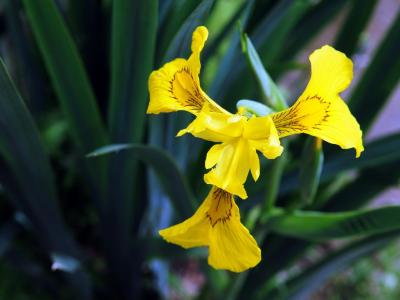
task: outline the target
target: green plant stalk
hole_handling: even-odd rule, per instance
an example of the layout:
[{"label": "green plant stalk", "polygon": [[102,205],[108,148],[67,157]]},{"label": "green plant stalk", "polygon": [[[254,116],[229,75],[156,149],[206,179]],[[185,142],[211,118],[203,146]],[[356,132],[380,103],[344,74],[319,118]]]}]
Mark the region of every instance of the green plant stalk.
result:
[{"label": "green plant stalk", "polygon": [[306,145],[304,147],[302,157],[302,163],[299,175],[300,187],[300,199],[299,204],[295,204],[296,207],[303,206],[307,206],[313,204],[316,193],[319,185],[322,168],[323,164],[324,156],[322,148],[322,140],[318,138],[311,137],[306,141]]},{"label": "green plant stalk", "polygon": [[274,110],[279,111],[283,110],[287,108],[287,104],[281,92],[265,69],[257,52],[248,36],[242,32],[241,37],[242,50],[246,57],[247,62],[254,74],[256,78],[263,97],[267,105],[271,106]]},{"label": "green plant stalk", "polygon": [[[279,188],[283,173],[285,167],[288,160],[287,157],[286,151],[284,150],[281,156],[274,160],[271,167],[269,176],[268,177],[269,179],[267,183],[264,204],[264,208],[262,212],[261,218],[265,218],[273,209],[278,196]],[[285,150],[288,146],[288,141],[283,141],[282,145]]]}]

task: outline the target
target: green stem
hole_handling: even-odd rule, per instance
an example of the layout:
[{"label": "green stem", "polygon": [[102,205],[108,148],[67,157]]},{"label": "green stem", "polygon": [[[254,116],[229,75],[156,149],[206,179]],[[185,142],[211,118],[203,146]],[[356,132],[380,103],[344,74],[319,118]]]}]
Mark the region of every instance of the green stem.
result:
[{"label": "green stem", "polygon": [[[265,197],[265,203],[262,215],[268,214],[274,207],[277,197],[279,191],[279,187],[282,176],[287,160],[287,155],[284,151],[281,156],[274,161],[271,168],[270,179],[268,180],[267,189]],[[282,143],[284,148],[287,148],[289,142],[285,141]]]}]

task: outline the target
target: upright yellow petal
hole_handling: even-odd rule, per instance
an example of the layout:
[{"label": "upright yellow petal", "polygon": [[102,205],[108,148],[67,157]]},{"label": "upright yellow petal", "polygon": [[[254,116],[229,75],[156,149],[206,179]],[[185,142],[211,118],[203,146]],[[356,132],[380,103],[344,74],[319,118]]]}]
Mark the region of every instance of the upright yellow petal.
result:
[{"label": "upright yellow petal", "polygon": [[345,102],[340,98],[339,93],[348,87],[352,79],[353,73],[351,60],[342,53],[329,46],[324,46],[310,55],[311,68],[312,72],[310,81],[305,90],[293,106],[283,111],[272,115],[272,117],[280,137],[301,133],[309,134],[322,139],[327,142],[335,144],[344,149],[355,148],[357,158],[363,150],[362,132],[358,123],[349,110]]},{"label": "upright yellow petal", "polygon": [[253,117],[249,119],[246,123],[244,128],[243,137],[247,139],[250,145],[262,153],[266,157],[269,159],[274,159],[282,154],[283,148],[280,144],[280,142],[278,134],[274,124],[270,116],[266,116],[264,117]]},{"label": "upright yellow petal", "polygon": [[207,96],[200,86],[199,75],[201,67],[200,59],[200,55],[208,36],[208,31],[204,26],[200,26],[193,32],[192,39],[192,53],[188,60],[181,58],[176,59],[166,64],[160,69],[152,72],[149,78],[149,86],[150,100],[147,113],[155,114],[183,110],[191,113],[196,114],[202,109],[204,103],[209,103],[212,111],[226,111]]},{"label": "upright yellow petal", "polygon": [[250,158],[249,153],[250,149],[247,141],[241,137],[228,142],[222,143],[219,155],[219,159],[215,167],[204,176],[205,182],[209,184],[214,185],[235,195],[237,195],[243,199],[247,199],[247,194],[244,188],[244,184],[250,170]]}]

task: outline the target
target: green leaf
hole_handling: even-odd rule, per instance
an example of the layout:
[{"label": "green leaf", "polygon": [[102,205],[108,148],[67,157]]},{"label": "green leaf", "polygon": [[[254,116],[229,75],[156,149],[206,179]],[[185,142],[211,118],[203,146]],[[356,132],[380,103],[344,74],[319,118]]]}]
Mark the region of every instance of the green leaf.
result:
[{"label": "green leaf", "polygon": [[[354,156],[354,152],[350,151],[341,151],[336,154],[331,156],[326,162],[323,167],[320,182],[323,183],[333,179],[341,172],[352,170],[362,170],[368,168],[377,167],[397,161],[400,157],[400,153],[398,150],[400,146],[400,134],[397,133],[377,139],[365,145],[365,149],[367,149],[357,160]],[[286,194],[299,187],[299,181],[297,177],[293,172],[285,177],[285,179],[282,183],[281,190],[281,194]]]},{"label": "green leaf", "polygon": [[197,26],[201,25],[205,17],[209,13],[212,6],[215,0],[203,0],[196,8],[187,18],[178,31],[169,45],[163,60],[163,62],[169,61],[178,57],[188,57],[191,41],[192,34],[194,30]]},{"label": "green leaf", "polygon": [[[51,80],[55,91],[64,113],[69,123],[71,134],[82,155],[102,145],[106,144],[107,138],[90,83],[75,45],[53,1],[49,0],[36,1],[24,0],[24,7]],[[104,162],[99,160],[95,164],[87,165],[85,169],[91,190],[96,193],[94,199],[100,199],[104,195],[106,170]]]},{"label": "green leaf", "polygon": [[173,159],[168,153],[160,149],[150,146],[135,144],[115,144],[102,147],[89,154],[88,157],[94,157],[109,154],[120,155],[120,152],[128,150],[134,155],[134,157],[142,161],[155,170],[161,183],[164,187],[165,191],[170,198],[178,214],[181,218],[185,218],[193,214],[194,208],[194,197],[191,192],[185,179],[178,168]]},{"label": "green leaf", "polygon": [[148,99],[147,81],[153,66],[153,61],[157,24],[158,0],[138,1],[121,0],[113,2],[113,11],[111,61],[111,91],[109,115],[111,136],[112,141],[116,143],[129,142],[139,142],[142,138],[144,126],[146,108]]},{"label": "green leaf", "polygon": [[[156,57],[161,59],[165,53],[165,51],[190,15],[199,7],[203,7],[200,0],[184,1],[176,0],[172,0],[168,8],[168,12],[164,12],[165,16],[164,22],[160,23],[159,30],[157,46],[158,49]],[[160,5],[164,1],[160,1]]]},{"label": "green leaf", "polygon": [[259,51],[263,64],[268,67],[280,54],[284,47],[284,43],[287,37],[290,36],[290,32],[294,29],[297,23],[313,5],[312,1],[306,0],[284,0],[279,2],[277,6],[268,17],[263,20],[257,27],[251,37],[254,44]]},{"label": "green leaf", "polygon": [[295,211],[291,213],[284,213],[280,216],[272,216],[267,225],[271,230],[277,233],[293,237],[314,241],[324,241],[334,239],[365,235],[369,235],[387,232],[393,230],[400,229],[400,206],[390,206],[374,209],[344,212],[340,213],[329,213],[305,211]]},{"label": "green leaf", "polygon": [[309,205],[313,203],[319,184],[321,175],[324,156],[322,148],[322,141],[317,138],[309,137],[306,142],[303,151],[300,166],[299,178],[300,186],[299,193],[300,191],[300,202],[304,205]]},{"label": "green leaf", "polygon": [[[268,68],[274,62],[283,49],[285,40],[288,36],[299,18],[308,10],[311,5],[311,1],[295,0],[284,0],[275,5],[272,10],[263,20],[250,35],[252,41],[257,49],[263,63]],[[224,100],[232,99],[245,98],[243,91],[251,90],[251,82],[246,78],[251,78],[246,74],[242,72],[245,70],[245,62],[242,58],[243,56],[233,40],[231,48],[232,53],[228,59],[226,55],[224,61],[228,62],[224,65],[220,64],[219,71],[214,81],[210,92],[213,97]]]},{"label": "green leaf", "polygon": [[[158,18],[158,0],[140,1],[121,0],[113,2],[112,15],[111,64],[111,89],[109,105],[109,116],[110,138],[113,143],[140,143],[143,137],[148,99],[147,81],[153,66],[153,62]],[[120,274],[121,270],[128,266],[124,261],[132,258],[130,249],[132,228],[136,232],[136,226],[140,221],[135,215],[140,209],[141,201],[134,201],[135,194],[143,183],[138,176],[137,170],[138,164],[134,161],[135,157],[126,153],[116,156],[112,156],[109,161],[109,168],[108,179],[109,185],[106,212],[109,233],[105,234],[121,247],[108,248],[117,263],[111,263],[122,280],[117,282],[121,285],[120,289],[129,289],[130,275]]]},{"label": "green leaf", "polygon": [[328,25],[330,24],[349,2],[348,0],[337,0],[333,1],[329,0],[323,0],[314,5],[308,12],[304,14],[298,22],[290,35],[288,35],[278,59],[284,62],[289,60],[296,56],[310,41]]},{"label": "green leaf", "polygon": [[322,286],[325,281],[345,268],[354,262],[386,246],[400,235],[398,230],[393,232],[387,233],[366,238],[362,240],[346,246],[330,255],[300,274],[274,289],[268,290],[260,290],[257,299],[263,299],[267,298],[276,299],[294,299],[298,300],[305,299],[309,299],[313,292]]},{"label": "green leaf", "polygon": [[[1,59],[0,61],[0,148],[2,172],[6,169],[8,177],[3,183],[9,193],[17,192],[11,195],[15,202],[16,208],[21,210],[31,223],[34,232],[42,247],[46,249],[48,253],[56,252],[80,259],[80,254],[77,246],[64,224],[59,207],[53,176],[48,158],[45,153],[36,127],[24,103],[12,82]],[[90,293],[88,280],[81,269],[74,273],[75,283],[79,281],[81,286],[78,291],[80,299],[87,299]]]},{"label": "green leaf", "polygon": [[[242,56],[240,52],[240,37],[239,33],[234,32],[230,42],[229,47],[221,61],[218,65],[218,70],[215,75],[209,90],[209,94],[219,100],[221,103],[226,92],[227,91],[223,89],[230,87],[227,83],[231,83],[231,76],[240,71],[244,66],[243,61],[239,66],[237,63]],[[246,29],[247,24],[251,17],[254,8],[255,0],[249,0],[246,4],[240,17],[239,21],[243,29]],[[231,64],[234,60],[235,64]]]},{"label": "green leaf", "polygon": [[391,135],[380,138],[365,145],[366,151],[357,159],[354,158],[354,154],[350,151],[342,151],[338,154],[334,156],[325,164],[323,174],[324,180],[333,178],[338,172],[355,169],[360,170],[367,168],[371,168],[392,162],[400,158],[400,154],[397,150],[400,146],[400,133],[396,133]]},{"label": "green leaf", "polygon": [[400,159],[396,160],[380,166],[363,170],[356,179],[342,189],[329,200],[328,204],[324,206],[324,210],[333,211],[337,211],[352,210],[364,205],[388,188],[397,185],[399,181],[400,175],[398,171],[400,168]]},{"label": "green leaf", "polygon": [[349,105],[352,112],[355,116],[364,132],[368,130],[379,112],[383,107],[392,91],[397,84],[400,77],[400,57],[398,54],[400,47],[400,11],[397,16],[377,50],[363,76],[353,91],[350,98]]},{"label": "green leaf", "polygon": [[287,106],[286,102],[282,94],[277,86],[273,81],[265,69],[256,50],[248,36],[244,33],[242,33],[241,38],[242,46],[242,50],[246,57],[250,67],[257,80],[263,96],[266,103],[273,108],[278,111],[284,110]]},{"label": "green leaf", "polygon": [[376,0],[354,0],[350,2],[352,5],[351,9],[347,15],[344,23],[340,29],[335,42],[334,47],[338,50],[344,52],[347,56],[351,57],[354,53],[358,45],[358,43],[367,24],[371,16],[378,1]]},{"label": "green leaf", "polygon": [[15,55],[13,60],[16,65],[16,69],[15,71],[17,80],[16,83],[28,106],[33,115],[41,113],[44,108],[46,97],[45,76],[43,68],[39,63],[39,57],[35,50],[31,40],[28,35],[24,27],[20,12],[21,5],[20,1],[6,0],[4,3],[4,8],[6,25],[11,42],[12,54]]}]

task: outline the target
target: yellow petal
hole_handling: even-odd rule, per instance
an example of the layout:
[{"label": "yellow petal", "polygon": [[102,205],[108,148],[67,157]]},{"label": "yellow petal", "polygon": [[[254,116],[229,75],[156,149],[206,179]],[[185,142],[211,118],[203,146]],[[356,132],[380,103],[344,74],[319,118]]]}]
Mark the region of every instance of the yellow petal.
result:
[{"label": "yellow petal", "polygon": [[161,69],[152,72],[149,78],[149,86],[150,100],[147,113],[155,114],[183,110],[191,113],[196,114],[200,111],[205,103],[209,103],[211,111],[226,111],[208,97],[208,96],[201,88],[199,79],[199,75],[201,67],[200,58],[200,53],[203,48],[208,36],[208,32],[205,27],[200,26],[193,32],[192,41],[192,53],[188,60],[179,58],[165,64]]},{"label": "yellow petal", "polygon": [[256,242],[249,232],[240,222],[240,218],[239,209],[234,200],[233,195],[219,188],[213,187],[203,203],[193,216],[180,224],[159,231],[160,235],[167,241],[181,246],[187,248],[201,246],[209,246],[209,256],[208,261],[210,265],[217,269],[226,269],[235,272],[241,272],[258,264],[261,258],[261,252]]},{"label": "yellow petal", "polygon": [[248,120],[245,126],[244,130],[243,137],[249,140],[249,144],[256,149],[263,153],[264,156],[270,159],[274,159],[282,154],[283,148],[280,144],[278,133],[272,120],[270,116],[266,116],[264,117],[254,117]]},{"label": "yellow petal", "polygon": [[219,196],[218,209],[227,211],[227,209],[230,205],[230,210],[229,217],[225,218],[221,221],[215,223],[210,232],[209,253],[208,263],[216,269],[226,269],[235,272],[241,272],[257,265],[261,259],[261,252],[255,240],[244,226],[240,222],[240,216],[239,209],[232,196],[228,193],[222,191]]},{"label": "yellow petal", "polygon": [[193,33],[192,38],[191,51],[194,53],[200,53],[204,47],[205,43],[208,38],[208,31],[206,27],[204,26],[198,26]]},{"label": "yellow petal", "polygon": [[250,168],[249,153],[250,149],[247,140],[241,138],[237,138],[229,142],[226,142],[221,145],[220,153],[218,162],[214,168],[203,177],[206,183],[214,185],[235,195],[237,195],[243,199],[248,197],[243,185],[247,178]]},{"label": "yellow petal", "polygon": [[259,177],[260,173],[260,164],[258,155],[255,149],[249,152],[249,158],[251,174],[252,174],[254,181],[257,181]]},{"label": "yellow petal", "polygon": [[309,59],[311,63],[311,77],[307,89],[311,90],[308,92],[317,92],[321,96],[329,96],[337,94],[346,89],[351,83],[353,76],[353,62],[343,53],[334,49],[334,48],[328,45],[326,45],[316,50],[310,55]]},{"label": "yellow petal", "polygon": [[207,197],[206,199],[198,209],[193,216],[189,218],[183,222],[165,229],[159,231],[159,233],[166,241],[182,246],[183,248],[187,248],[203,246],[207,246],[209,243],[209,235],[210,223],[206,217],[207,211],[209,210],[211,203],[211,198]]},{"label": "yellow petal", "polygon": [[223,152],[223,150],[225,146],[224,144],[217,144],[213,146],[212,146],[208,152],[207,153],[205,164],[206,169],[209,169],[213,167],[219,160],[220,159]]},{"label": "yellow petal", "polygon": [[293,106],[281,112],[272,115],[272,118],[278,131],[280,137],[301,133],[309,134],[322,139],[327,142],[335,144],[344,149],[355,148],[357,158],[364,149],[362,141],[362,132],[357,121],[348,109],[348,107],[338,94],[348,86],[352,79],[352,62],[342,53],[329,46],[325,46],[320,49],[315,51],[310,57],[312,72],[311,78],[309,83],[305,90]]},{"label": "yellow petal", "polygon": [[202,139],[214,142],[221,142],[228,141],[234,138],[238,137],[242,135],[244,123],[246,122],[246,118],[238,115],[233,115],[229,113],[222,113],[214,112],[210,111],[210,106],[207,104],[205,104],[201,111],[197,116],[194,121],[191,122],[187,128],[180,131],[176,136],[180,136],[186,133],[190,133],[194,136]]}]

